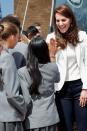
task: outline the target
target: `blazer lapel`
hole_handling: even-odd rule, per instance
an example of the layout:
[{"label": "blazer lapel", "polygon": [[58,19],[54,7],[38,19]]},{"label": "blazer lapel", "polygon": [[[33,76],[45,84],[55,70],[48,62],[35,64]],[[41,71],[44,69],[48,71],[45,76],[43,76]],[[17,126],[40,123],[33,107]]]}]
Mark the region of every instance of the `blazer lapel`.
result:
[{"label": "blazer lapel", "polygon": [[81,55],[80,48],[80,44],[78,44],[75,49],[76,56],[77,60],[78,66],[80,66],[80,53]]},{"label": "blazer lapel", "polygon": [[64,59],[64,65],[67,66],[67,49],[63,49],[65,50],[62,50],[62,52]]}]

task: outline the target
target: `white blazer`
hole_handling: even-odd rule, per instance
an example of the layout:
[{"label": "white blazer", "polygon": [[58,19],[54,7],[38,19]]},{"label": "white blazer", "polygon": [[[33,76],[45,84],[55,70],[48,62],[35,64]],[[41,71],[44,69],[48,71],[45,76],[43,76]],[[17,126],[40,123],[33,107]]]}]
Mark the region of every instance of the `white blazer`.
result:
[{"label": "white blazer", "polygon": [[[87,89],[87,36],[86,32],[82,31],[79,31],[79,39],[80,41],[75,48],[76,55],[77,61],[77,63],[79,68],[81,79],[83,83],[83,87],[81,88],[86,89]],[[60,81],[57,85],[56,83],[55,90],[57,91],[61,90],[61,89],[63,86],[65,81],[67,70],[67,58],[66,49],[62,50],[59,50],[56,54],[56,62],[58,66],[60,74]],[[54,35],[56,34],[52,33],[47,36],[47,40],[52,39],[50,38],[55,38]]]}]

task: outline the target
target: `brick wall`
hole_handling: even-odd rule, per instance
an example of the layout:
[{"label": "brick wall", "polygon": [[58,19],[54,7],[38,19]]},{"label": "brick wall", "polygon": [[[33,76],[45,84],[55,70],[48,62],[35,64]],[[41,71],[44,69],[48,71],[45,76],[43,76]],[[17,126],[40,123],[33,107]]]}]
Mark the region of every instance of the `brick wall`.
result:
[{"label": "brick wall", "polygon": [[[25,29],[33,23],[35,22],[39,22],[41,23],[43,35],[46,36],[48,32],[50,19],[51,6],[52,0],[29,0],[29,3],[27,12],[25,21],[24,28]],[[21,21],[22,24],[23,20],[23,19],[26,6],[27,0],[14,0],[15,15],[16,13],[19,17]]]}]

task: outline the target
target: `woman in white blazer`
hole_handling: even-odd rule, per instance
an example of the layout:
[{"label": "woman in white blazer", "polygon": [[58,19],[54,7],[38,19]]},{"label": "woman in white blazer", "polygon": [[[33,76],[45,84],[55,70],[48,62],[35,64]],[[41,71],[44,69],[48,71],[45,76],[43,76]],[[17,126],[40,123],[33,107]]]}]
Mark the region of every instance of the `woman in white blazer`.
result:
[{"label": "woman in white blazer", "polygon": [[[64,4],[56,8],[54,12],[54,32],[48,35],[46,40],[49,45],[50,49],[50,56],[54,57],[55,53],[55,51],[53,52],[54,47],[57,47],[58,50],[56,54],[56,62],[59,68],[60,76],[60,81],[56,86],[55,88],[56,92],[56,101],[57,107],[59,110],[60,118],[62,125],[62,127],[64,127],[63,131],[72,131],[72,128],[73,114],[75,114],[75,118],[77,123],[77,130],[80,131],[87,131],[87,86],[87,36],[85,32],[78,30],[75,17],[72,11],[69,6],[68,6]],[[54,43],[52,43],[52,40],[54,40]],[[52,47],[53,45],[53,49]]]},{"label": "woman in white blazer", "polygon": [[21,95],[19,91],[20,87],[19,81],[17,73],[17,71],[13,56],[9,53],[8,49],[10,48],[14,48],[14,47],[18,40],[19,34],[19,30],[14,24],[7,22],[3,22],[1,23],[0,24],[0,131],[23,131],[22,122],[24,120],[26,112],[26,109],[25,102],[22,95]]}]

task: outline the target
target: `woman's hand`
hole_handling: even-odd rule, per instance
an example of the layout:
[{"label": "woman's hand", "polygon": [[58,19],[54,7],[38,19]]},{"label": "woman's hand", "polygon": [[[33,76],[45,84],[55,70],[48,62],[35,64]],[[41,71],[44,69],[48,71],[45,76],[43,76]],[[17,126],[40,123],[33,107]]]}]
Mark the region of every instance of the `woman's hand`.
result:
[{"label": "woman's hand", "polygon": [[87,90],[86,89],[82,89],[80,96],[80,106],[83,107],[87,104]]}]

